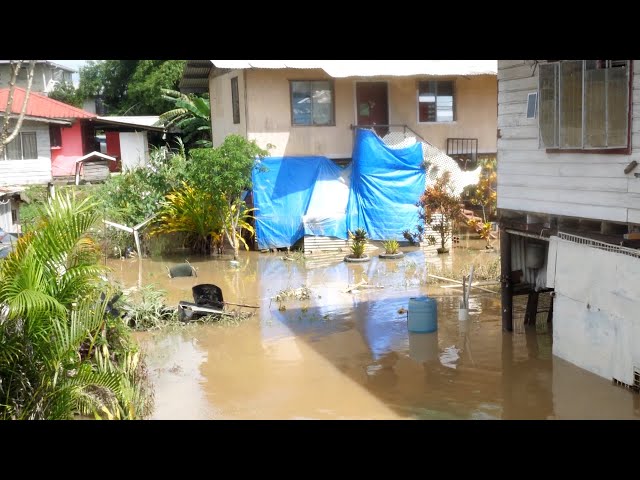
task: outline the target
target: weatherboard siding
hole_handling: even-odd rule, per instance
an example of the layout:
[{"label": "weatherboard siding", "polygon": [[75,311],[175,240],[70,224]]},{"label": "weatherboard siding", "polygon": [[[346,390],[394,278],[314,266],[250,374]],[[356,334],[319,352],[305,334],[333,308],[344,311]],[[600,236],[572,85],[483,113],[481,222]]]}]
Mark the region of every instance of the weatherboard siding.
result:
[{"label": "weatherboard siding", "polygon": [[[633,160],[640,161],[640,151],[637,147],[640,143],[640,75],[633,75],[633,100],[631,133],[632,153],[627,155],[564,153],[548,153],[539,146],[538,131],[538,119],[526,119],[527,95],[537,91],[539,67],[534,67],[530,61],[518,60],[502,61],[498,61],[498,127],[500,134],[498,141],[498,208],[620,222],[640,223],[640,179],[633,175],[640,169],[624,174],[624,168]],[[639,72],[640,61],[634,60],[633,72]]]},{"label": "weatherboard siding", "polygon": [[20,132],[35,132],[37,145],[38,159],[28,160],[0,160],[0,185],[45,184],[52,180],[51,171],[51,157],[49,131],[49,125],[45,123],[24,121]]}]

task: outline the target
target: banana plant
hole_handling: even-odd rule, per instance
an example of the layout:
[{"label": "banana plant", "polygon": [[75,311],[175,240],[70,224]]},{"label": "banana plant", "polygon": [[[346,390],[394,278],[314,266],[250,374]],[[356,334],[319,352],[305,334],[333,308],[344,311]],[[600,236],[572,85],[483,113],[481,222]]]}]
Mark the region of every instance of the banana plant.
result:
[{"label": "banana plant", "polygon": [[184,142],[188,144],[192,143],[192,147],[197,147],[208,148],[212,146],[211,137],[211,106],[208,98],[187,95],[175,90],[163,89],[163,98],[173,103],[175,108],[161,114],[157,123],[167,128],[174,126],[178,128],[182,132]]}]

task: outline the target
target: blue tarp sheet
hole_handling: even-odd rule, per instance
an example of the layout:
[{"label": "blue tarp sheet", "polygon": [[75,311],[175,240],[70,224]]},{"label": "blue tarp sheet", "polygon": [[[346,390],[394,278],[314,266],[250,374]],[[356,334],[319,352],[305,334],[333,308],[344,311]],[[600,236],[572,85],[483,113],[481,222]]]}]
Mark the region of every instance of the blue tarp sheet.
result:
[{"label": "blue tarp sheet", "polygon": [[423,165],[422,143],[418,142],[410,147],[399,149],[388,148],[374,132],[360,129],[357,134],[353,152],[352,179],[347,212],[347,227],[351,232],[358,228],[365,228],[369,238],[374,240],[403,239],[402,234],[404,230],[413,230],[419,222],[417,202],[425,187],[425,172]]},{"label": "blue tarp sheet", "polygon": [[422,149],[421,142],[404,149],[390,149],[371,131],[359,130],[355,142],[352,164],[345,168],[339,167],[328,158],[319,156],[301,157],[269,157],[262,160],[263,169],[254,171],[253,180],[257,243],[260,249],[289,247],[305,235],[321,235],[346,239],[348,230],[353,231],[361,226],[372,240],[403,239],[402,232],[407,229],[412,230],[418,222],[418,210],[415,204],[425,187],[425,172],[422,166]]},{"label": "blue tarp sheet", "polygon": [[307,211],[320,168],[328,163],[333,164],[327,157],[267,157],[260,162],[264,169],[253,171],[254,206],[258,209],[254,214],[256,218],[256,237],[259,249],[291,247],[298,239],[304,237],[304,228],[302,218]]}]

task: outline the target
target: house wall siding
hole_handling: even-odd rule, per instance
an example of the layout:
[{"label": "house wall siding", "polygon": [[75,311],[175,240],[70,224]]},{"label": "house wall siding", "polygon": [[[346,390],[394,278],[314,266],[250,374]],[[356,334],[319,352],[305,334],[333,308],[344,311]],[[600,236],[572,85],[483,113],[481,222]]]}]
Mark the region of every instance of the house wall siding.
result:
[{"label": "house wall siding", "polygon": [[624,168],[633,160],[640,160],[640,150],[634,147],[640,144],[640,87],[639,62],[634,59],[633,98],[631,134],[632,154],[626,155],[564,153],[548,153],[539,146],[538,131],[538,119],[526,119],[527,93],[537,92],[539,68],[534,68],[533,62],[521,60],[500,61],[498,63],[498,128],[502,137],[498,140],[498,208],[620,222],[640,223],[640,179],[634,177],[634,172],[625,175]]},{"label": "house wall siding", "polygon": [[51,179],[51,157],[49,131],[49,125],[45,123],[25,121],[22,124],[21,132],[35,132],[37,145],[38,159],[28,160],[0,160],[0,185],[47,184]]},{"label": "house wall siding", "polygon": [[[40,93],[44,92],[46,86],[46,82],[51,78],[51,74],[47,72],[43,64],[36,64],[34,71],[34,75],[32,83],[32,87],[31,91]],[[9,64],[0,64],[0,88],[5,88],[9,86],[9,82],[11,75],[11,68]],[[26,73],[28,69],[28,61],[22,64],[21,72],[18,77],[16,83],[17,87],[26,88],[27,84],[27,77]]]},{"label": "house wall siding", "polygon": [[[387,81],[389,86],[389,120],[391,124],[406,124],[429,142],[445,151],[448,137],[479,138],[479,152],[496,152],[497,88],[495,76],[474,76],[466,78],[460,77],[456,79],[456,122],[417,124],[417,81],[428,77],[408,77],[342,78],[334,79],[335,99],[335,126],[291,126],[290,90],[289,80],[320,79],[331,79],[323,70],[271,69],[247,70],[247,94],[248,112],[247,135],[263,147],[269,142],[277,147],[270,152],[273,156],[294,155],[323,155],[336,158],[350,158],[352,153],[353,133],[349,126],[356,123],[355,98],[355,83],[361,81]],[[214,131],[221,128],[214,120]],[[230,99],[224,103],[230,108]]]},{"label": "house wall siding", "polygon": [[82,140],[82,126],[81,121],[76,120],[74,124],[70,126],[61,126],[61,147],[51,149],[52,165],[52,176],[64,176],[75,175],[75,170],[76,166],[75,159],[84,156]]},{"label": "house wall siding", "polygon": [[549,256],[548,271],[555,271],[553,285],[555,289],[553,333],[553,354],[609,380],[614,378],[629,385],[633,385],[633,368],[640,368],[640,318],[637,313],[640,309],[640,300],[637,295],[640,278],[640,259],[618,253],[610,252],[551,237],[551,242],[558,253],[554,256]]},{"label": "house wall siding", "polygon": [[[228,73],[214,77],[210,77],[209,82],[209,86],[212,117],[212,140],[214,146],[219,146],[224,140],[227,135],[235,134],[247,137],[247,127],[245,101],[245,91],[244,70],[235,70]],[[238,89],[240,109],[240,124],[233,124],[233,109],[232,104],[231,81],[234,77],[238,77]]]},{"label": "house wall siding", "polygon": [[147,134],[146,130],[141,132],[119,132],[122,166],[122,170],[133,169],[137,167],[146,165],[149,159],[148,142]]},{"label": "house wall siding", "polygon": [[495,153],[497,146],[497,81],[495,76],[489,75],[480,75],[467,77],[442,77],[437,80],[451,80],[455,82],[454,91],[456,120],[452,122],[418,123],[417,89],[419,80],[424,80],[428,78],[413,77],[393,78],[389,82],[390,123],[406,124],[429,142],[441,150],[446,151],[447,138],[478,138],[478,153]]},{"label": "house wall siding", "polygon": [[335,107],[335,126],[291,126],[290,80],[332,80],[322,69],[301,70],[295,69],[257,69],[247,71],[248,137],[255,140],[263,149],[269,142],[276,147],[270,151],[272,156],[292,156],[315,155],[350,158],[352,153],[353,131],[349,128],[354,121],[353,83],[351,79],[334,79]]}]

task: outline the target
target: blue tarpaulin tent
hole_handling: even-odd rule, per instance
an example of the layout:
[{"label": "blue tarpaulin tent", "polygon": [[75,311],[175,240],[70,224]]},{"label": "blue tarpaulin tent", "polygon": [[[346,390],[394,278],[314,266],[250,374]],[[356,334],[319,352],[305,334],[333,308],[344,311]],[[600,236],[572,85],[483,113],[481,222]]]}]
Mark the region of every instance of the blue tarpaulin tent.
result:
[{"label": "blue tarpaulin tent", "polygon": [[358,129],[353,154],[353,172],[347,212],[347,229],[352,232],[358,228],[364,228],[370,238],[374,240],[403,239],[402,232],[408,229],[412,231],[419,222],[417,202],[425,187],[425,172],[423,165],[422,143],[418,142],[406,148],[396,149],[388,147],[373,131]]},{"label": "blue tarpaulin tent", "polygon": [[348,238],[348,232],[360,227],[364,228],[372,240],[402,239],[402,232],[407,229],[413,229],[418,222],[418,210],[415,204],[425,187],[425,172],[422,166],[422,147],[420,143],[401,149],[389,148],[373,131],[359,130],[356,137],[352,164],[343,169],[329,159],[321,156],[299,157],[274,157],[262,159],[263,169],[254,171],[253,176],[257,244],[260,249],[289,247],[305,235],[320,235],[344,239]]}]

